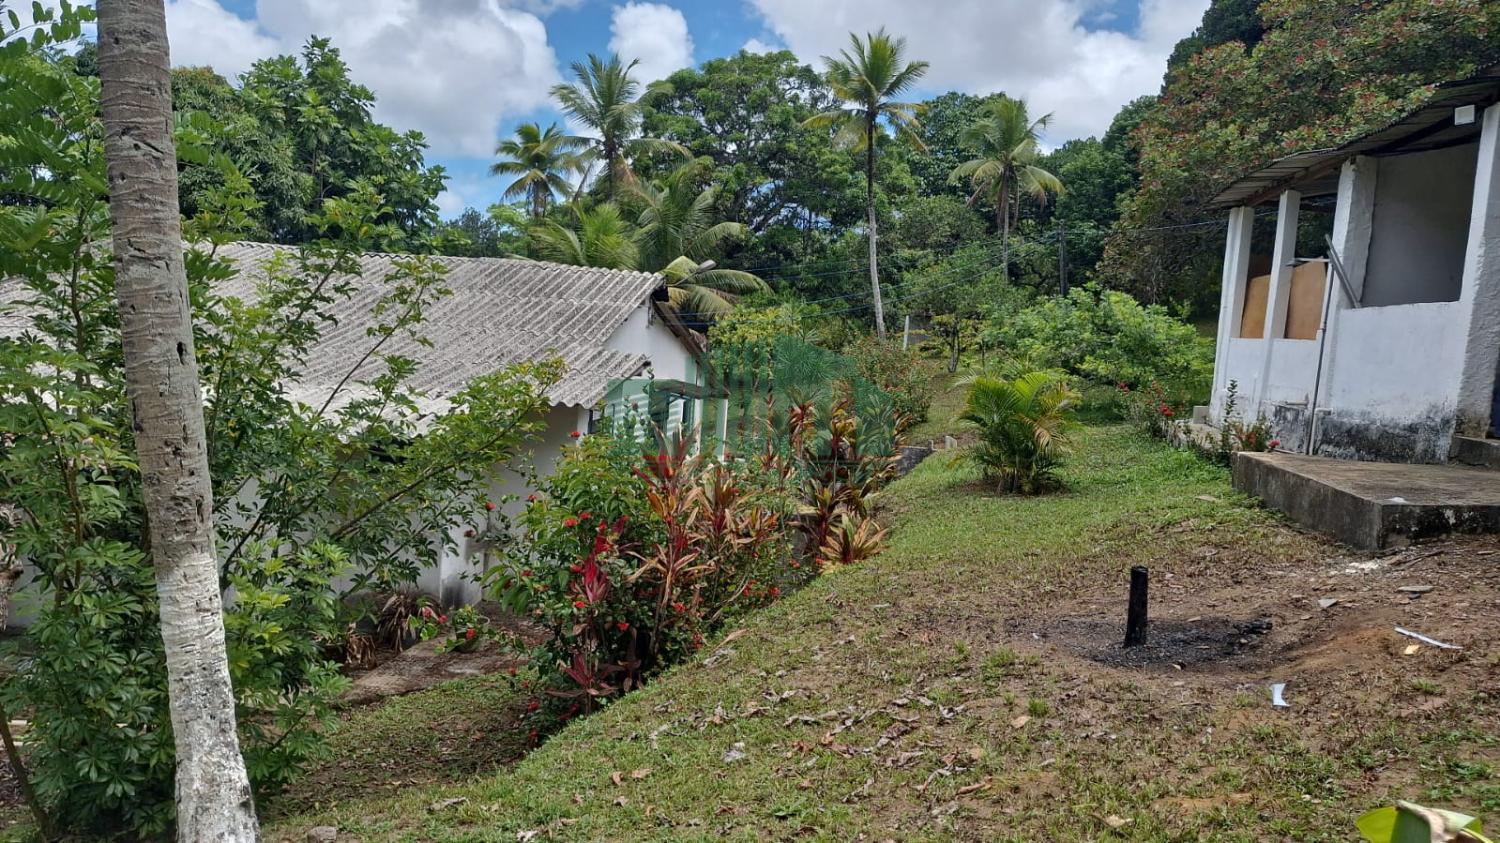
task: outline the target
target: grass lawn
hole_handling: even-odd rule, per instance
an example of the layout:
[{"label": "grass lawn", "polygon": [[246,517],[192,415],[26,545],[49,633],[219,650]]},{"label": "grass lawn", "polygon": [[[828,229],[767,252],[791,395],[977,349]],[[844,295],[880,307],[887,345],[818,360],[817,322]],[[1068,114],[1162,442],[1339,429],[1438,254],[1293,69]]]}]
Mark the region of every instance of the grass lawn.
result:
[{"label": "grass lawn", "polygon": [[[301,840],[308,826],[329,824],[360,840],[480,840],[551,839],[584,840],[733,838],[1055,840],[1350,840],[1354,815],[1400,795],[1500,818],[1496,716],[1500,654],[1494,637],[1463,638],[1469,604],[1409,604],[1388,598],[1384,580],[1338,578],[1342,550],[1291,529],[1230,492],[1224,471],[1114,425],[1086,429],[1066,474],[1068,492],[1032,499],[994,496],[939,453],[881,495],[890,547],[868,564],[839,571],[754,616],[717,647],[593,717],[576,722],[515,765],[459,783],[424,784],[353,799],[336,790],[311,813],[271,820],[267,840]],[[424,719],[480,703],[470,682],[435,689],[366,736],[351,728],[338,751],[394,760],[425,750],[399,737],[403,717],[414,734],[432,735]],[[1152,566],[1154,636],[1166,635],[1160,660],[1122,665],[1112,643],[1123,623],[1124,583],[1132,564]],[[1460,654],[1427,650],[1405,659],[1387,623],[1416,611],[1424,632],[1469,644]],[[1465,598],[1493,607],[1500,581],[1468,568]],[[1287,680],[1290,710],[1270,707],[1268,684]],[[1321,593],[1339,593],[1351,608],[1318,609]],[[1271,617],[1272,630],[1241,633],[1237,623]],[[1171,637],[1199,627],[1226,633],[1216,638]],[[472,736],[476,754],[497,735]]]}]

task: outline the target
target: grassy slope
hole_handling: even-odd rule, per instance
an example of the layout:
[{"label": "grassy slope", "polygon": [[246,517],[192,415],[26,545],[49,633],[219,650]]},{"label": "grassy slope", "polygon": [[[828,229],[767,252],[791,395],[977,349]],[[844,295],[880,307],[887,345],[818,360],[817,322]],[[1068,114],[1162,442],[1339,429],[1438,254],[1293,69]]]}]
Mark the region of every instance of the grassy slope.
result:
[{"label": "grassy slope", "polygon": [[[1214,675],[1104,669],[1032,643],[1027,620],[1088,609],[1090,595],[1111,601],[1130,564],[1146,562],[1181,582],[1229,568],[1318,557],[1331,551],[1230,495],[1223,472],[1115,426],[1086,430],[1064,494],[1035,499],[996,498],[975,487],[968,471],[937,456],[885,492],[885,519],[893,527],[889,549],[870,564],[828,575],[805,590],[753,616],[712,662],[686,665],[600,714],[572,725],[514,767],[465,785],[416,788],[399,796],[350,803],[274,825],[266,839],[300,839],[307,826],[330,822],[362,839],[509,840],[530,829],[555,839],[856,838],[1031,840],[1121,837],[1144,840],[1347,840],[1351,815],[1408,782],[1377,782],[1377,769],[1425,751],[1448,802],[1496,810],[1500,797],[1488,773],[1463,779],[1462,747],[1494,716],[1493,706],[1457,707],[1403,726],[1307,709],[1296,717],[1270,711],[1259,688]],[[457,796],[468,801],[433,812],[432,803]]]}]

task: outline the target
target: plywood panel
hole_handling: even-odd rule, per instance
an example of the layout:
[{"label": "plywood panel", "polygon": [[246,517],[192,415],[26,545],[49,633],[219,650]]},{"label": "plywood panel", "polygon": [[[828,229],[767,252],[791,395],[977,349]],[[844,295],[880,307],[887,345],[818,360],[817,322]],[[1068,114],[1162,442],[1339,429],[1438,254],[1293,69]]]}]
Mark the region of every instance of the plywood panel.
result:
[{"label": "plywood panel", "polygon": [[1327,275],[1327,261],[1315,260],[1303,263],[1295,267],[1292,274],[1285,333],[1285,339],[1316,340],[1321,325]]},{"label": "plywood panel", "polygon": [[1248,279],[1239,337],[1258,339],[1264,336],[1270,281],[1270,275],[1261,275]]}]

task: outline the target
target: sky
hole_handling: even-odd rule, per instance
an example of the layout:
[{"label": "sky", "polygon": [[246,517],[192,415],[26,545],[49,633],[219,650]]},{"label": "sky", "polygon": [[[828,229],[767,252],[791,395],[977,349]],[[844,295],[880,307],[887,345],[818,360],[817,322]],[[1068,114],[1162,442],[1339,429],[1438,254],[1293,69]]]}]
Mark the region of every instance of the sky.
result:
[{"label": "sky", "polygon": [[451,179],[439,202],[444,217],[497,201],[504,185],[486,173],[495,143],[523,121],[563,121],[549,100],[549,88],[568,77],[568,65],[594,51],[640,59],[638,74],[643,83],[737,50],[791,49],[802,61],[821,68],[820,57],[842,49],[850,34],[883,27],[908,39],[909,56],[932,64],[915,99],[955,90],[978,94],[1000,91],[1027,98],[1034,114],[1054,113],[1048,145],[1103,132],[1119,107],[1140,95],[1157,92],[1173,44],[1196,27],[1210,0],[659,0],[167,0],[168,29],[174,65],[210,65],[231,80],[258,58],[296,51],[311,34],[330,37],[350,66],[353,78],[376,92],[375,118],[399,129],[420,129],[429,143],[428,161],[444,165]]}]

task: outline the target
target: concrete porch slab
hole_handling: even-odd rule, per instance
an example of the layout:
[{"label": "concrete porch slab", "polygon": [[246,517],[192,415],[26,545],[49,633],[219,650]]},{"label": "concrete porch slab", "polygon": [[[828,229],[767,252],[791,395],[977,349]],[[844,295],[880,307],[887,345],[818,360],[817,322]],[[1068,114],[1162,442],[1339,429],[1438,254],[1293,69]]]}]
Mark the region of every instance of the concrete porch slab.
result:
[{"label": "concrete porch slab", "polygon": [[1500,471],[1457,465],[1427,465],[1352,461],[1285,453],[1236,453],[1232,480],[1237,489],[1257,497],[1305,526],[1330,534],[1344,543],[1366,551],[1403,546],[1418,539],[1457,533],[1469,534],[1500,533]]}]

